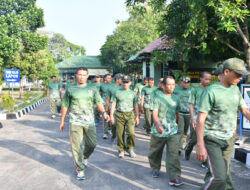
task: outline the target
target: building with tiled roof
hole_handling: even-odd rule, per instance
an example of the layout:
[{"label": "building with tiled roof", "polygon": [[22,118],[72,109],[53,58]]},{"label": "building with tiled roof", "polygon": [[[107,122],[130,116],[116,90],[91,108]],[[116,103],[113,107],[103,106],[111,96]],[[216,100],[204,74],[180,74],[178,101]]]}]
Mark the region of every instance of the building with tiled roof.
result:
[{"label": "building with tiled roof", "polygon": [[[185,64],[188,68],[188,73],[190,76],[193,82],[198,82],[199,80],[199,74],[203,71],[209,71],[214,70],[212,69],[216,67],[216,63],[207,60],[205,63],[199,59],[197,58],[193,58],[192,61],[188,62],[178,60],[178,61],[173,58],[171,51],[175,50],[174,49],[175,40],[169,39],[166,35],[164,36],[159,38],[155,40],[149,44],[135,55],[130,57],[126,62],[129,64],[142,64],[142,69],[143,77],[151,77],[155,79],[155,81],[170,74],[176,76],[180,76],[181,73],[183,69],[183,65]],[[167,57],[167,61],[166,63],[156,64],[153,63],[153,53],[155,52],[166,52]]]}]

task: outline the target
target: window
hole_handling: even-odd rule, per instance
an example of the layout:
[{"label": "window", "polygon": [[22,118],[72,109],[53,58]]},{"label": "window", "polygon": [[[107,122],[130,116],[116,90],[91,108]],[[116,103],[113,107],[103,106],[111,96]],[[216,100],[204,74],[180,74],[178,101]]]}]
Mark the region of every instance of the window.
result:
[{"label": "window", "polygon": [[150,77],[150,63],[148,62],[146,62],[146,77]]},{"label": "window", "polygon": [[167,65],[163,63],[162,66],[162,76],[163,78],[169,75],[169,74],[168,66]]}]

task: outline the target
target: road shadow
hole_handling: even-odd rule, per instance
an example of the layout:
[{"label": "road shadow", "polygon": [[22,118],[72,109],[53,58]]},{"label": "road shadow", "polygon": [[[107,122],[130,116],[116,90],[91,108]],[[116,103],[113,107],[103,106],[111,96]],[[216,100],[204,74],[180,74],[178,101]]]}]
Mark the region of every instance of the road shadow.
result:
[{"label": "road shadow", "polygon": [[[12,121],[21,130],[25,137],[23,140],[21,136],[17,139],[0,140],[0,147],[11,151],[20,155],[44,165],[70,177],[70,182],[81,188],[86,189],[100,189],[100,184],[102,189],[119,189],[123,190],[130,189],[173,189],[168,184],[168,178],[165,169],[165,163],[163,161],[159,179],[152,178],[147,156],[149,148],[149,137],[144,135],[141,129],[136,130],[137,135],[139,136],[136,140],[136,148],[137,158],[132,159],[127,156],[123,159],[118,158],[116,143],[110,143],[110,140],[102,140],[103,128],[100,124],[97,128],[97,140],[98,144],[93,154],[89,160],[89,166],[86,171],[86,180],[80,182],[75,179],[75,175],[76,175],[71,154],[71,150],[69,140],[69,131],[68,122],[66,122],[66,127],[64,132],[59,132],[59,117],[54,120],[47,118],[48,109],[42,106],[42,110],[36,109],[29,115],[30,119],[26,117],[24,119]],[[201,172],[197,169],[194,171],[184,167],[183,173],[185,185],[179,189],[199,189],[200,184],[198,184],[196,178],[203,178]],[[29,135],[33,135],[38,139],[29,138]],[[190,176],[191,175],[194,177],[190,179],[184,176]],[[19,156],[17,156],[13,161],[17,161]],[[165,160],[165,155],[163,154],[162,160]]]}]

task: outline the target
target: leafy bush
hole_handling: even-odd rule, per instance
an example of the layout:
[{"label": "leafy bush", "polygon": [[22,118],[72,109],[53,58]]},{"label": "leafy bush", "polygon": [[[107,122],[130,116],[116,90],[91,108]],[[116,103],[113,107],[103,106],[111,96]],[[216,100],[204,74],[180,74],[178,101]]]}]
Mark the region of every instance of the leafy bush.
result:
[{"label": "leafy bush", "polygon": [[14,109],[15,104],[15,100],[11,97],[13,96],[7,95],[3,95],[1,99],[2,99],[2,105],[5,110],[9,110],[7,111],[10,112]]}]

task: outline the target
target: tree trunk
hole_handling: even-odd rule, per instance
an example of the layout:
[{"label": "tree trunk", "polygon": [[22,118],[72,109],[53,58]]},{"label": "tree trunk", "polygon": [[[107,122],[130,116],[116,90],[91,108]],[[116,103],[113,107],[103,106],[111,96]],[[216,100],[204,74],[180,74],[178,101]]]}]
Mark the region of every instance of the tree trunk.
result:
[{"label": "tree trunk", "polygon": [[[250,45],[246,44],[244,44],[245,53],[246,63],[248,67],[249,72],[250,70]],[[250,84],[250,75],[248,75],[246,83]]]},{"label": "tree trunk", "polygon": [[36,83],[37,85],[36,80],[34,77],[33,82],[33,88],[36,88]]}]

